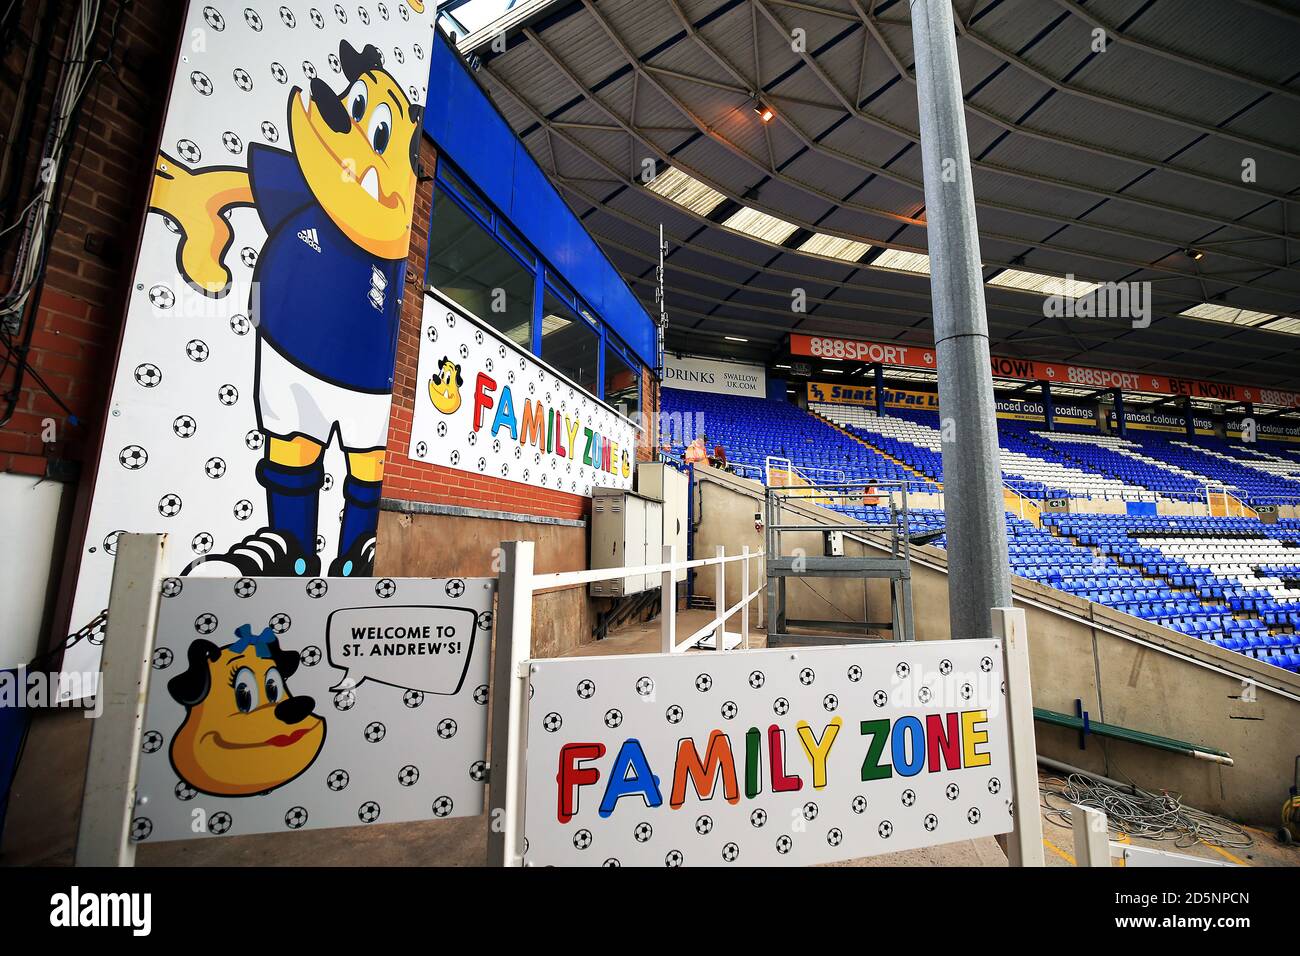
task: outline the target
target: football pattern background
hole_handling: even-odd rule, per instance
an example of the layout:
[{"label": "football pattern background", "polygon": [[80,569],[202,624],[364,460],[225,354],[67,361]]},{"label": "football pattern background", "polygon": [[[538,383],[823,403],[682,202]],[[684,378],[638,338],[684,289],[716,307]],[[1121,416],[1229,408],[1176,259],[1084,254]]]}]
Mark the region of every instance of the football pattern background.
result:
[{"label": "football pattern background", "polygon": [[[150,842],[479,815],[483,813],[487,776],[488,676],[496,579],[492,578],[443,579],[289,578],[229,579],[167,578],[163,585],[141,746],[137,807],[131,828],[134,840]],[[263,795],[222,798],[198,791],[175,772],[169,751],[186,709],[169,694],[168,681],[185,670],[188,650],[197,637],[227,646],[246,623],[254,633],[269,626],[284,649],[299,652],[302,663],[284,682],[294,696],[310,695],[327,728],[322,749],[302,774]],[[346,609],[392,606],[454,607],[473,613],[476,629],[465,676],[456,694],[429,693],[370,680],[355,662],[349,672],[331,663],[325,632],[330,614]],[[338,687],[347,674],[356,686]]]},{"label": "football pattern background", "polygon": [[[632,488],[638,427],[578,387],[542,366],[531,353],[524,352],[442,294],[429,293],[425,296],[411,438],[410,456],[414,459],[515,482],[590,497],[593,487]],[[583,464],[582,458],[563,456],[532,443],[522,443],[525,402],[541,404],[556,415],[578,420],[578,452],[584,452],[583,430],[589,428],[617,445],[618,464],[611,470]],[[429,381],[440,375],[444,361],[460,367],[459,404],[449,413],[435,406],[430,396]],[[474,429],[476,383],[480,374],[490,376],[496,387],[486,393],[493,404],[482,412],[481,428]],[[507,387],[510,391],[519,438],[503,425],[493,436],[493,423]],[[546,421],[541,422],[541,445],[546,446]]]},{"label": "football pattern background", "polygon": [[[163,214],[148,214],[130,289],[124,335],[114,379],[70,623],[72,633],[106,608],[117,535],[124,531],[169,533],[168,572],[177,574],[196,557],[221,553],[262,527],[267,520],[265,493],[253,476],[264,446],[254,407],[255,331],[249,318],[251,277],[267,234],[254,208],[236,208],[227,215],[234,237],[222,260],[233,276],[228,295],[207,298],[184,280],[178,270],[178,226]],[[337,92],[347,87],[337,56],[343,40],[359,50],[372,43],[383,55],[383,63],[415,105],[426,102],[433,3],[419,12],[400,0],[313,0],[192,0],[188,9],[161,142],[162,151],[196,167],[245,167],[251,143],[291,150],[287,107],[290,91],[317,76]],[[336,443],[326,448],[318,540],[307,543],[327,566],[337,546],[345,461]],[[98,667],[101,646],[83,639],[65,653],[64,671],[94,672]],[[148,144],[140,144],[141,176],[156,162]]]},{"label": "football pattern background", "polygon": [[[1012,827],[1012,794],[1001,641],[962,640],[865,646],[541,660],[531,662],[528,720],[524,864],[542,866],[798,866],[832,862],[1009,832]],[[986,709],[989,765],[931,772],[928,759],[916,775],[862,781],[862,770],[871,740],[858,729],[861,721],[899,718]],[[735,805],[724,798],[720,781],[709,799],[701,799],[688,781],[680,810],[669,806],[679,742],[691,737],[702,760],[714,729],[728,736],[741,796]],[[664,800],[652,808],[637,793],[620,798],[606,817],[599,810],[615,757],[627,739],[639,740]],[[580,787],[576,812],[566,824],[557,819],[557,767],[564,767],[563,746],[601,742],[605,754],[580,765],[601,772],[596,783]],[[836,716],[844,721],[827,756],[825,787],[814,787],[813,767],[800,742],[796,726],[805,720],[818,739]],[[784,772],[802,777],[802,789],[773,793],[767,731],[775,724],[785,733]],[[761,788],[754,798],[746,796],[746,732],[753,726],[762,734]],[[881,759],[889,763],[891,750],[887,742]]]}]

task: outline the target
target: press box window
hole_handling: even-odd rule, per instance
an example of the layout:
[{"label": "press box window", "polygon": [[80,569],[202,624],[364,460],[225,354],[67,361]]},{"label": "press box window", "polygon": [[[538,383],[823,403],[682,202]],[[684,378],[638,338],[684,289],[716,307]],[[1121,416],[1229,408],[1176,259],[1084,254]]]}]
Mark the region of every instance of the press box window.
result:
[{"label": "press box window", "polygon": [[434,207],[430,231],[427,282],[525,349],[530,347],[535,283],[534,274],[494,238],[486,228],[469,214],[438,185],[434,197]]},{"label": "press box window", "polygon": [[598,363],[600,348],[600,335],[578,312],[558,297],[548,288],[545,293],[542,326],[541,357],[554,368],[594,395],[599,395]]},{"label": "press box window", "polygon": [[624,416],[635,420],[639,412],[641,378],[639,368],[633,366],[612,347],[607,347],[605,358],[604,383],[604,401],[619,410]]}]

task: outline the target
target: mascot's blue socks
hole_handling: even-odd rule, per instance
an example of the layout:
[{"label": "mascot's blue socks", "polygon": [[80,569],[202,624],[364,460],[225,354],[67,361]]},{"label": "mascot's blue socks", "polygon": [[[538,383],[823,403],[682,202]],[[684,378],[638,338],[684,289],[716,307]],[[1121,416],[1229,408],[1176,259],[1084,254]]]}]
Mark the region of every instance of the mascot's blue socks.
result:
[{"label": "mascot's blue socks", "polygon": [[319,493],[324,481],[323,457],[312,464],[301,467],[281,465],[265,457],[257,467],[257,480],[267,490],[268,508],[268,526],[275,531],[292,536],[291,543],[296,543],[302,551],[298,558],[296,573],[304,574],[312,562],[308,559],[315,554],[318,520]]},{"label": "mascot's blue socks", "polygon": [[340,531],[339,554],[343,556],[353,555],[358,542],[363,543],[376,534],[382,483],[362,481],[349,475],[343,483],[344,508]]}]

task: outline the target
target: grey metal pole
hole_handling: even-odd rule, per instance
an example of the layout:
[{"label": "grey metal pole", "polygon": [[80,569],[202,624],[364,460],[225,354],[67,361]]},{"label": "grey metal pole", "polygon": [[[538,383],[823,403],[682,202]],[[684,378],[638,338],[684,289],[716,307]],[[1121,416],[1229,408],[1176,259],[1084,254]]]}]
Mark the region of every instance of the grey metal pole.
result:
[{"label": "grey metal pole", "polygon": [[949,572],[950,625],[952,638],[992,638],[991,609],[1012,604],[997,431],[980,254],[955,31],[950,0],[910,0],[931,272],[931,289],[939,389]]}]

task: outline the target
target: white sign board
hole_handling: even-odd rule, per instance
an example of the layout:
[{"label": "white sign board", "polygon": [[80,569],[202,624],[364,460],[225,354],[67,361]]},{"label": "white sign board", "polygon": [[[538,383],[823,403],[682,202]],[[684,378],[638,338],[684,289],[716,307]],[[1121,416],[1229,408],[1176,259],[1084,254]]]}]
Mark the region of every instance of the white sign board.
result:
[{"label": "white sign board", "polygon": [[678,357],[670,353],[665,355],[665,362],[663,386],[688,390],[762,398],[766,398],[766,373],[763,366],[728,362],[686,356]]},{"label": "white sign board", "polygon": [[[148,141],[129,144],[141,175],[154,172],[111,393],[69,628],[76,633],[106,608],[117,540],[122,532],[168,532],[170,573],[180,574],[194,560],[240,560],[240,543],[253,536],[267,560],[261,569],[232,568],[223,574],[369,574],[379,489],[374,477],[386,443],[394,358],[416,178],[411,141],[420,136],[434,26],[432,4],[394,0],[331,3],[197,0],[188,4],[173,75],[158,155]],[[66,651],[64,672],[96,673],[101,646],[83,639]]]},{"label": "white sign board", "polygon": [[252,578],[228,579],[187,577],[164,580],[142,743],[137,806],[131,829],[134,841],[158,841],[477,815],[482,813],[486,776],[487,694],[495,579]]},{"label": "white sign board", "polygon": [[531,485],[590,497],[592,487],[632,488],[638,429],[634,424],[548,368],[449,299],[430,294],[425,297],[410,450],[412,459]]},{"label": "white sign board", "polygon": [[530,661],[524,837],[525,865],[817,865],[1002,833],[1012,830],[1010,758],[1000,640],[963,640],[709,654],[624,656]]}]

